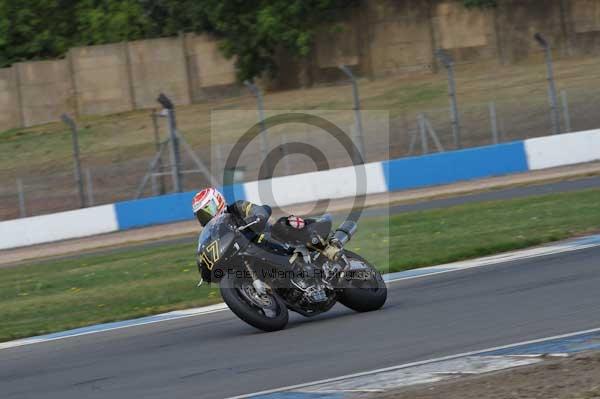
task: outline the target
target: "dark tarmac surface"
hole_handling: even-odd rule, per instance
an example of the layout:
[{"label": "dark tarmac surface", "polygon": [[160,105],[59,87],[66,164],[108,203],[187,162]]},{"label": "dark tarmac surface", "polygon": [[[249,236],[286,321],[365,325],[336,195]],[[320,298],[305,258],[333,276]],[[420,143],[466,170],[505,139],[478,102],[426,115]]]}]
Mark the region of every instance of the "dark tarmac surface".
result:
[{"label": "dark tarmac surface", "polygon": [[229,311],[13,348],[0,350],[0,390],[2,398],[169,398],[176,397],[221,398],[416,361],[599,327],[600,318],[600,247],[587,249],[391,283],[388,301],[383,310],[359,315],[339,305],[328,313],[309,320],[294,314],[287,329],[273,333],[261,333],[239,320]]}]

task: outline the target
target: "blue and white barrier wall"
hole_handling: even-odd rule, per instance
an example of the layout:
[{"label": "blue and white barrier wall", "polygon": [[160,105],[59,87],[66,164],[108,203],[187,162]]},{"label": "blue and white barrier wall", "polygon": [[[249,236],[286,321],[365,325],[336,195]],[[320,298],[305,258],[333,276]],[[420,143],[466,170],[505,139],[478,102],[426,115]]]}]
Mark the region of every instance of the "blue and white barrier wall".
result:
[{"label": "blue and white barrier wall", "polygon": [[[600,130],[587,131],[544,137],[502,144],[379,162],[364,165],[367,185],[366,190],[367,194],[390,192],[456,182],[600,160]],[[187,192],[143,199],[53,214],[0,222],[0,250],[99,234],[153,225],[189,220],[193,218],[190,205],[194,192]],[[356,167],[346,167],[336,169],[274,178],[268,181],[250,182],[222,188],[228,201],[243,199],[259,203],[264,201],[259,194],[263,185],[270,185],[276,203],[281,206],[310,202],[322,199],[333,199],[353,196],[356,192]]]},{"label": "blue and white barrier wall", "polygon": [[[274,178],[268,181],[256,181],[243,184],[244,191],[242,198],[236,197],[236,199],[244,199],[256,203],[265,203],[265,197],[261,198],[259,192],[273,192],[274,202],[281,206],[311,202],[326,199],[332,199],[350,197],[357,193],[357,174],[354,166]],[[385,176],[382,162],[364,164],[366,179],[366,193],[371,194],[380,193],[389,191]],[[263,190],[262,186],[266,186]]]},{"label": "blue and white barrier wall", "polygon": [[525,151],[527,155],[529,170],[536,170],[566,165],[595,161],[600,159],[600,130],[592,130],[587,131],[529,139],[524,141]]},{"label": "blue and white barrier wall", "polygon": [[391,192],[422,187],[447,184],[463,180],[468,180],[528,171],[528,164],[523,142],[512,142],[504,144],[439,153],[424,156],[404,158],[382,162],[385,174],[388,191]]},{"label": "blue and white barrier wall", "polygon": [[112,204],[70,211],[31,217],[0,222],[0,249],[6,249],[62,240],[113,232],[119,230],[115,206]]}]

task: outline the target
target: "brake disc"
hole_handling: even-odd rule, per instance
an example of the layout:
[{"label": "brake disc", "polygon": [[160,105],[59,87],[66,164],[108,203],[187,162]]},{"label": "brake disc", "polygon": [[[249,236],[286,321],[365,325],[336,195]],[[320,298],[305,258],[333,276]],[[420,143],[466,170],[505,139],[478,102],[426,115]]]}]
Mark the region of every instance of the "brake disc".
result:
[{"label": "brake disc", "polygon": [[272,297],[268,295],[260,295],[256,290],[251,284],[242,284],[241,291],[244,296],[253,304],[261,308],[266,309],[272,310],[276,308],[276,306]]}]

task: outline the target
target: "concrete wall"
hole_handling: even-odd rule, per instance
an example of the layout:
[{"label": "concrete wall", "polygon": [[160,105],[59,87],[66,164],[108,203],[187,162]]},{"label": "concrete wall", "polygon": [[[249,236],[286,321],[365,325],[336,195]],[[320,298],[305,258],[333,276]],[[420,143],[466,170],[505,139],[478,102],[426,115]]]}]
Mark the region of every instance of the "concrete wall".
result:
[{"label": "concrete wall", "polygon": [[596,32],[600,31],[600,2],[593,0],[572,0],[569,2],[571,6],[570,9],[573,27],[576,33]]},{"label": "concrete wall", "polygon": [[117,113],[157,106],[156,99],[159,93],[164,92],[178,105],[184,105],[217,97],[238,95],[241,87],[236,83],[235,60],[225,59],[219,51],[217,41],[209,36],[189,34],[181,37],[138,41],[123,43],[75,48],[71,49],[65,60],[59,60],[19,63],[10,68],[0,69],[0,130],[34,125],[59,120],[61,114],[90,115]]},{"label": "concrete wall", "polygon": [[492,10],[472,9],[467,9],[461,3],[453,2],[440,2],[433,7],[432,20],[433,40],[437,47],[447,50],[457,62],[495,58],[497,54],[497,43],[496,32],[494,28],[494,14]]},{"label": "concrete wall", "polygon": [[332,27],[327,27],[320,30],[316,36],[315,55],[315,59],[316,65],[320,68],[333,68],[337,69],[340,64],[351,66],[358,65],[360,61],[358,44],[359,30],[359,26],[351,21],[344,21]]},{"label": "concrete wall", "polygon": [[367,47],[370,60],[368,66],[370,71],[362,71],[373,76],[380,76],[429,72],[432,70],[434,45],[433,41],[431,21],[431,9],[428,2],[404,0],[399,1],[383,0],[366,1],[368,19],[361,29],[368,34],[368,40],[363,44]]},{"label": "concrete wall", "polygon": [[568,43],[572,49],[571,54],[600,54],[600,1],[594,0],[574,0],[566,1],[563,8],[565,8]]},{"label": "concrete wall", "polygon": [[14,65],[20,86],[21,106],[24,127],[55,121],[62,113],[72,113],[75,105],[75,99],[68,62],[63,60],[49,61],[19,63]]},{"label": "concrete wall", "polygon": [[192,101],[200,101],[217,96],[225,95],[237,92],[236,76],[235,71],[235,59],[228,60],[223,56],[218,47],[218,41],[207,35],[186,34],[184,38],[185,42],[186,56],[188,61],[189,83],[190,81]]},{"label": "concrete wall", "polygon": [[69,54],[69,59],[71,63],[74,83],[77,95],[77,103],[78,113],[82,115],[104,114],[122,112],[134,109],[133,87],[128,66],[129,57],[126,43],[116,44],[84,47],[72,49]]},{"label": "concrete wall", "polygon": [[493,24],[491,18],[491,13],[478,9],[467,9],[459,3],[449,3],[445,2],[434,5],[433,22],[435,29],[435,38],[440,47],[446,49],[451,49],[465,47],[480,47],[487,46],[489,42],[488,37],[489,33],[493,30]]},{"label": "concrete wall", "polygon": [[[278,64],[287,71],[286,76],[282,76],[279,80],[285,79],[291,81],[290,76],[299,75],[295,87],[348,79],[339,69],[339,65],[345,65],[356,71],[364,68],[362,64],[369,57],[362,53],[362,44],[363,38],[361,14],[355,9],[340,11],[337,17],[339,21],[334,24],[320,27],[316,33],[313,55],[310,60],[304,63],[284,54],[279,58]],[[287,83],[278,86],[285,87],[293,86],[293,84]]]},{"label": "concrete wall", "polygon": [[160,39],[137,41],[128,43],[129,58],[135,108],[139,109],[144,108],[155,107],[158,93],[164,93],[168,96],[177,104],[185,105],[191,103],[190,88],[188,77],[183,38],[165,38]]},{"label": "concrete wall", "polygon": [[[273,89],[286,89],[347,78],[336,68],[344,63],[360,74],[375,77],[391,75],[408,75],[436,72],[438,64],[433,52],[438,48],[446,49],[458,61],[496,60],[501,63],[517,62],[529,58],[543,58],[539,47],[532,37],[535,32],[542,32],[551,42],[555,52],[562,56],[600,53],[600,0],[499,0],[498,7],[491,9],[465,8],[460,0],[369,0],[352,9],[338,10],[338,23],[317,29],[315,46],[308,60],[299,60],[282,50],[278,56],[280,76],[266,85]],[[157,106],[155,100],[160,91],[170,95],[177,104],[187,104],[217,97],[236,95],[242,90],[236,82],[235,59],[225,59],[219,50],[219,41],[208,35],[186,34],[180,37],[76,48],[70,51],[66,60],[22,63],[0,71],[0,129],[25,126],[57,120],[62,112],[70,112],[83,115],[114,113]]]},{"label": "concrete wall", "polygon": [[496,22],[499,45],[501,49],[501,61],[507,63],[519,61],[537,54],[542,57],[540,46],[532,38],[535,32],[542,32],[558,53],[565,53],[567,42],[565,21],[565,15],[561,0],[545,0],[542,7],[539,0],[502,0],[495,13],[497,21]]},{"label": "concrete wall", "polygon": [[21,115],[19,93],[18,89],[16,71],[14,67],[9,68],[4,68],[0,69],[0,130],[5,130],[16,127],[22,126],[22,119]]}]

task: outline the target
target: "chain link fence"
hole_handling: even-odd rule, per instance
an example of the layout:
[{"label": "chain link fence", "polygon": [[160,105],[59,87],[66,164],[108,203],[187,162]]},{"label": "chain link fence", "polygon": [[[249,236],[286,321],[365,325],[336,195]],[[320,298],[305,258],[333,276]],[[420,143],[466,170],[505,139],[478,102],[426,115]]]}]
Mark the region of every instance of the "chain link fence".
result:
[{"label": "chain link fence", "polygon": [[[514,90],[519,93],[512,98],[497,98],[492,90],[484,101],[462,103],[462,99],[470,94],[467,76],[471,65],[455,64],[457,79],[457,121],[460,140],[456,138],[450,101],[438,102],[439,107],[424,106],[420,109],[390,114],[389,121],[363,121],[362,138],[364,142],[364,160],[368,162],[454,150],[464,148],[487,145],[553,134],[552,111],[548,95],[544,64],[539,64],[540,71],[535,81],[518,75],[508,83],[498,81],[496,86],[505,91]],[[83,162],[82,169],[83,188],[86,206],[105,204],[144,197],[173,192],[172,162],[168,148],[154,172],[148,173],[153,156],[148,154],[132,159],[117,158],[112,164],[92,165]],[[0,221],[75,209],[81,206],[74,172],[47,173],[40,171],[34,175],[21,175],[17,173],[0,179]],[[324,147],[332,146],[317,129],[301,125],[268,131],[266,149],[256,139],[247,146],[235,172],[224,170],[227,157],[242,131],[236,131],[235,121],[231,121],[233,133],[223,135],[220,143],[191,145],[194,156],[205,164],[218,183],[222,183],[224,174],[233,173],[237,182],[255,180],[266,154],[271,151],[286,151],[282,143],[301,142]],[[599,75],[579,79],[571,77],[574,87],[559,87],[558,94],[560,132],[590,130],[600,126],[600,115],[595,108],[600,100],[600,90],[595,90],[587,81],[600,82]],[[343,151],[328,150],[328,165],[316,165],[300,155],[284,156],[275,168],[274,177],[313,171],[322,167],[333,168],[351,165],[351,161]],[[182,191],[191,191],[210,184],[210,179],[198,170],[198,165],[190,154],[182,150],[181,171]],[[341,128],[357,140],[360,135],[355,121],[350,117]],[[346,111],[352,107],[352,86],[339,86],[348,96]],[[250,109],[250,117],[257,121],[259,112]],[[147,174],[149,179],[140,194],[140,185]],[[479,79],[496,79],[494,71],[490,70],[489,75]],[[191,135],[182,128],[180,134],[185,138]],[[378,109],[386,109],[386,104],[378,103]],[[160,136],[164,138],[166,129],[161,127]],[[390,98],[390,110],[393,106],[394,98]],[[572,71],[566,71],[562,76],[568,76]],[[148,126],[152,125],[152,120],[148,118]],[[446,77],[442,69],[440,76]],[[147,144],[152,140],[146,137]]]}]

